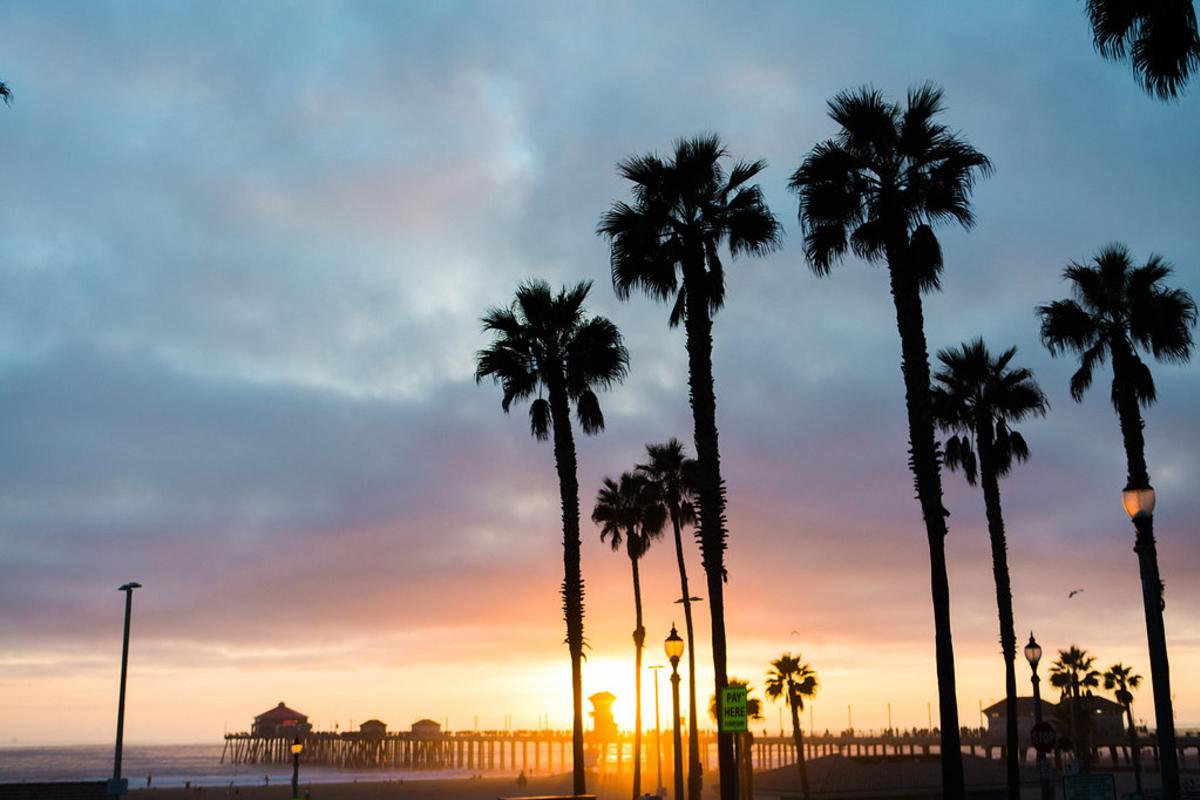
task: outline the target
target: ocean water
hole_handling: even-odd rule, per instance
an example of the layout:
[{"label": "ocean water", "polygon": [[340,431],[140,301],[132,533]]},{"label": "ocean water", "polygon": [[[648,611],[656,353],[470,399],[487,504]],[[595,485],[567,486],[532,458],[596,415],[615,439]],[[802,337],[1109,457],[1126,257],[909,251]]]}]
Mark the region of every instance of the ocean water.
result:
[{"label": "ocean water", "polygon": [[[233,765],[220,763],[223,744],[128,746],[124,748],[122,774],[128,781],[131,789],[144,788],[150,775],[154,786],[182,786],[189,781],[194,786],[263,785],[268,779],[271,784],[287,785],[291,779],[291,765]],[[78,746],[14,746],[0,746],[0,783],[39,781],[78,781],[103,780],[112,776],[113,746],[84,745]],[[340,770],[336,768],[305,765],[301,763],[301,779],[303,783],[469,778],[478,771],[456,770],[428,771],[391,770]]]}]

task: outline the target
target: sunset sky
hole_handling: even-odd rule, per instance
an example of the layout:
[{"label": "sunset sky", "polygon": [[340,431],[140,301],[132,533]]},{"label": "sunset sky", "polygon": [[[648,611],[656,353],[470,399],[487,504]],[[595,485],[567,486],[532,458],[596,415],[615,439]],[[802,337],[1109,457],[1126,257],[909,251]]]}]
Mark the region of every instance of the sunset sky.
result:
[{"label": "sunset sky", "polygon": [[[871,83],[895,96],[929,78],[946,88],[946,121],[995,161],[996,173],[976,189],[976,230],[943,229],[944,290],[925,301],[931,350],[982,334],[996,350],[1015,344],[1051,399],[1050,416],[1021,426],[1033,458],[1003,483],[1017,628],[1052,651],[1078,643],[1107,665],[1122,659],[1150,677],[1132,528],[1119,503],[1125,464],[1105,376],[1080,405],[1066,392],[1073,359],[1051,359],[1039,342],[1034,305],[1065,296],[1061,267],[1119,239],[1141,259],[1157,251],[1178,268],[1170,282],[1200,297],[1200,97],[1165,104],[1144,95],[1125,66],[1095,55],[1081,2],[677,3],[7,3],[0,32],[0,76],[16,97],[0,114],[4,193],[0,224],[0,742],[105,742],[114,731],[123,582],[137,579],[126,741],[214,742],[282,699],[326,727],[378,716],[397,729],[428,715],[458,728],[570,724],[569,665],[560,613],[561,535],[552,448],[529,437],[525,408],[503,416],[498,388],[472,380],[481,312],[509,300],[519,280],[595,281],[589,307],[620,325],[632,356],[628,382],[602,397],[608,430],[578,441],[589,640],[584,692],[613,691],[619,723],[633,723],[632,600],[628,559],[602,543],[588,516],[600,479],[631,467],[647,442],[692,436],[682,332],[667,330],[667,308],[641,297],[618,303],[609,284],[607,243],[593,233],[600,214],[628,192],[614,164],[697,132],[718,131],[736,157],[769,161],[760,183],[787,236],[780,252],[729,267],[727,307],[716,318],[714,364],[730,523],[727,604],[731,672],[761,688],[769,659],[797,650],[821,673],[815,728],[880,727],[890,701],[897,726],[924,726],[936,693],[927,545],[908,470],[898,338],[884,271],[853,258],[822,280],[805,266],[789,176],[812,145],[834,133],[824,104],[836,91]],[[1160,399],[1146,417],[1178,721],[1200,726],[1200,403],[1195,365],[1153,367]],[[947,474],[948,552],[961,720],[970,726],[1004,688],[982,495]],[[665,540],[643,562],[650,664],[680,609],[673,550]],[[698,622],[701,703],[712,693],[706,606]],[[1138,694],[1134,714],[1154,724],[1148,687]],[[689,544],[691,577],[703,587],[698,550]]]}]

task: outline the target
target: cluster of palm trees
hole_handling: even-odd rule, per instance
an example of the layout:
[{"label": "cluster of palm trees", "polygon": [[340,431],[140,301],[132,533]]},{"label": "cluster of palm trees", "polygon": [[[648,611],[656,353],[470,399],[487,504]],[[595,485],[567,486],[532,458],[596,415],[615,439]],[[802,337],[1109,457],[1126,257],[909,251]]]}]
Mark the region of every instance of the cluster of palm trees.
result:
[{"label": "cluster of palm trees", "polygon": [[1096,667],[1096,658],[1074,644],[1065,650],[1060,650],[1058,658],[1051,665],[1049,683],[1060,690],[1062,703],[1066,706],[1065,722],[1071,731],[1071,746],[1085,772],[1090,764],[1090,715],[1085,707],[1086,699],[1092,696],[1092,689],[1100,687],[1102,680],[1104,689],[1113,693],[1125,716],[1138,793],[1142,792],[1140,752],[1137,742],[1137,729],[1132,712],[1133,690],[1139,688],[1144,679],[1131,668],[1118,661],[1102,673]]},{"label": "cluster of palm trees", "polygon": [[[909,438],[909,461],[929,546],[939,700],[942,783],[946,798],[964,796],[945,545],[948,513],[942,502],[941,464],[958,471],[983,490],[991,547],[1006,683],[1009,796],[1018,797],[1015,634],[999,480],[1030,453],[1015,424],[1048,411],[1047,399],[1028,370],[1014,365],[1015,347],[994,355],[980,338],[939,352],[940,369],[930,370],[922,297],[939,289],[944,257],[934,227],[950,222],[969,230],[975,221],[970,201],[975,182],[993,171],[989,159],[941,121],[942,91],[927,83],[910,90],[903,106],[870,87],[840,93],[827,104],[837,132],[810,150],[788,183],[798,198],[805,260],[816,275],[827,276],[848,254],[886,265],[900,342]],[[639,670],[643,643],[637,562],[670,519],[674,529],[691,656],[692,625],[680,529],[694,521],[708,591],[716,697],[729,684],[724,613],[726,494],[721,471],[712,362],[714,316],[725,303],[726,260],[767,254],[781,247],[782,229],[753,180],[767,167],[763,160],[727,163],[728,153],[715,134],[677,140],[669,159],[652,153],[628,158],[617,169],[630,184],[631,198],[611,205],[597,228],[610,242],[612,286],[621,301],[640,291],[670,306],[668,325],[684,327],[695,459],[687,465],[679,442],[669,442],[679,461],[673,493],[667,492],[651,447],[648,463],[604,484],[592,516],[615,549],[623,544],[632,564],[637,615],[634,637]],[[589,281],[555,291],[544,280],[522,283],[511,305],[489,310],[482,320],[494,341],[477,355],[476,380],[491,378],[503,388],[502,408],[530,398],[530,431],[538,440],[553,439],[562,510],[564,556],[563,605],[573,670],[575,793],[584,793],[582,718],[583,581],[580,566],[579,500],[572,412],[585,435],[604,430],[597,389],[610,389],[626,377],[629,361],[620,333],[608,319],[586,315]],[[1074,351],[1081,361],[1069,388],[1078,401],[1106,360],[1113,364],[1112,391],[1127,459],[1127,492],[1150,492],[1141,410],[1155,401],[1155,385],[1143,357],[1182,363],[1190,357],[1197,307],[1188,293],[1163,284],[1172,270],[1158,255],[1139,265],[1125,247],[1115,244],[1102,248],[1090,263],[1072,263],[1063,271],[1074,296],[1038,307],[1043,342],[1052,355]],[[1130,48],[1135,71],[1152,91],[1172,97],[1182,89],[1199,51],[1189,44],[1175,61],[1147,57],[1147,39],[1162,41],[1161,10],[1118,12],[1129,4],[1088,0],[1098,48],[1105,57],[1120,57]],[[1160,576],[1151,514],[1142,509],[1134,517],[1166,797],[1179,796]],[[732,737],[722,731],[717,738],[722,800],[733,800],[736,780]],[[1176,5],[1196,36],[1191,2],[1154,4],[1154,9]]]}]

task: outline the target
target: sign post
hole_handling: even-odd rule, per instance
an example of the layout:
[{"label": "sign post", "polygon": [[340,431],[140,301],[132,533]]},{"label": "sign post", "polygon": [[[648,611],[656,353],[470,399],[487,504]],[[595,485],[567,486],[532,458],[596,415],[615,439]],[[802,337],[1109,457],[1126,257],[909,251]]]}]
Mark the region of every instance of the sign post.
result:
[{"label": "sign post", "polygon": [[[740,788],[741,781],[740,746],[740,734],[748,731],[748,715],[747,686],[730,685],[722,689],[720,699],[719,732],[734,734],[735,765],[736,775],[733,786]],[[735,788],[735,798],[741,793]]]}]

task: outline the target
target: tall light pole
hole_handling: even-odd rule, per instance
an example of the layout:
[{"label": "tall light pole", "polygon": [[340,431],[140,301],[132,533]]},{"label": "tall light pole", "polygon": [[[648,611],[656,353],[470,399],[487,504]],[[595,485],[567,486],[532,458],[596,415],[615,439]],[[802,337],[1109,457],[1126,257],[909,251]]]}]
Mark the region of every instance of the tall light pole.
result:
[{"label": "tall light pole", "polygon": [[[702,791],[702,767],[699,753],[700,741],[698,726],[698,707],[696,695],[695,654],[694,642],[691,641],[691,627],[688,631],[689,637],[687,644],[691,649],[688,653],[689,671],[689,719],[687,791],[687,800],[700,800]],[[699,595],[678,598],[674,603],[685,605],[685,613],[690,616],[690,604],[703,601]]]},{"label": "tall light pole", "polygon": [[655,704],[656,753],[657,777],[657,794],[661,797],[665,792],[663,781],[661,754],[661,732],[659,702],[659,671],[665,665],[652,665],[647,667],[654,672]]},{"label": "tall light pole", "polygon": [[[1042,649],[1031,632],[1030,639],[1024,650],[1025,656],[1031,668],[1031,678],[1033,691],[1035,723],[1041,723],[1043,719],[1039,685],[1040,679],[1037,673],[1037,669],[1042,653]],[[1037,759],[1041,788],[1041,794],[1042,800],[1053,800],[1053,790],[1050,784],[1049,766],[1045,753],[1038,747],[1037,752]]]},{"label": "tall light pole", "polygon": [[1163,795],[1166,800],[1179,800],[1181,793],[1178,759],[1175,736],[1168,658],[1163,617],[1164,602],[1153,529],[1153,514],[1156,504],[1156,492],[1146,479],[1141,486],[1133,484],[1132,480],[1122,491],[1123,505],[1135,528],[1136,534],[1134,550],[1139,560],[1151,671],[1151,675]]},{"label": "tall light pole", "polygon": [[680,718],[680,706],[678,665],[684,650],[684,644],[673,623],[671,631],[664,643],[664,649],[672,668],[671,682],[672,686],[674,783],[674,800],[684,800],[684,790],[682,740]]},{"label": "tall light pole", "polygon": [[132,598],[133,590],[142,586],[136,582],[129,582],[119,587],[119,591],[126,592],[125,602],[124,625],[117,722],[113,777],[108,788],[109,795],[120,795],[125,793],[126,786],[121,777],[121,772],[123,745],[123,730],[130,631]]},{"label": "tall light pole", "polygon": [[299,796],[299,788],[298,784],[300,755],[303,749],[303,744],[300,737],[295,737],[291,749],[293,757],[292,796],[293,800],[298,800]]}]

